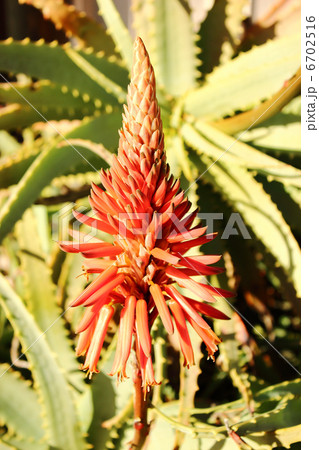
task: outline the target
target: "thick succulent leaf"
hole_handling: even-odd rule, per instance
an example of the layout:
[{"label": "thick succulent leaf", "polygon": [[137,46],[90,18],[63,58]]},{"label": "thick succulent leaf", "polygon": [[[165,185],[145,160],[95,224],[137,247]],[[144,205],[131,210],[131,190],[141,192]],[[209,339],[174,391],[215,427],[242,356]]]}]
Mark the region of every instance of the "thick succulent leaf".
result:
[{"label": "thick succulent leaf", "polygon": [[193,179],[186,148],[182,139],[177,133],[173,135],[168,135],[165,141],[168,161],[172,172],[176,178],[180,177],[182,171],[187,180],[192,181]]},{"label": "thick succulent leaf", "polygon": [[13,154],[17,151],[18,151],[20,147],[20,143],[12,136],[6,131],[4,130],[0,130],[0,157],[9,155]]},{"label": "thick succulent leaf", "polygon": [[184,2],[184,7],[185,5],[186,9],[189,4],[190,13],[194,31],[198,31],[201,25],[206,18],[210,9],[211,9],[214,3],[214,0],[188,0],[188,3]]},{"label": "thick succulent leaf", "polygon": [[[265,193],[261,184],[256,181],[252,175],[244,169],[228,163],[227,166],[220,161],[214,164],[204,155],[202,159],[196,158],[196,162],[204,180],[206,180],[222,193],[222,196],[226,201],[235,211],[240,213],[245,223],[249,226],[256,236],[252,243],[260,243],[264,246],[266,253],[269,253],[277,263],[277,267],[283,271],[288,281],[292,282],[298,296],[300,296],[300,248],[289,227],[283,218],[275,203],[273,203],[269,195]],[[299,306],[299,302],[295,296],[290,293],[288,300],[292,301],[294,306],[297,310]]]},{"label": "thick succulent leaf", "polygon": [[[99,172],[100,167],[92,166],[87,159],[86,154],[92,152],[85,147],[77,147],[65,146],[62,140],[62,145],[58,145],[45,149],[33,162],[12,192],[10,197],[0,211],[1,228],[0,229],[0,239],[2,239],[12,228],[17,220],[21,217],[24,212],[40,194],[43,188],[50,183],[53,178],[65,173],[67,167],[71,167],[78,164],[78,161],[84,158],[88,170],[94,169]],[[115,151],[117,139],[117,131],[118,116],[116,114],[104,117],[105,127],[103,130],[104,138],[109,142],[108,149]],[[97,125],[92,121],[81,126],[66,135],[66,139],[81,138],[88,136],[92,136]],[[105,134],[105,129],[110,130]],[[99,134],[95,138],[99,140]]]},{"label": "thick succulent leaf", "polygon": [[0,393],[0,422],[6,425],[10,432],[15,432],[18,436],[31,439],[38,441],[44,437],[44,432],[42,427],[41,408],[36,393],[31,387],[31,383],[26,381],[19,377],[18,373],[13,373],[8,365],[2,364],[0,367],[0,382],[1,386]]},{"label": "thick succulent leaf", "polygon": [[208,155],[211,159],[212,164],[221,157],[224,161],[228,161],[250,169],[256,170],[264,175],[269,176],[282,183],[299,187],[301,183],[300,178],[301,177],[300,170],[290,165],[263,153],[244,143],[218,130],[208,123],[198,120],[193,126],[186,124],[182,126],[182,133],[184,138],[189,145]]},{"label": "thick succulent leaf", "polygon": [[27,105],[26,98],[34,107],[39,108],[45,111],[47,109],[81,109],[84,116],[85,115],[93,115],[95,108],[94,103],[89,101],[85,103],[82,97],[76,96],[70,91],[62,91],[61,86],[58,86],[46,80],[34,83],[25,83],[21,82],[13,83],[0,83],[0,101],[4,103],[17,103],[23,106]]},{"label": "thick succulent leaf", "polygon": [[45,256],[41,248],[41,243],[40,239],[42,230],[32,210],[30,209],[25,212],[22,220],[17,224],[16,233],[21,251],[19,253],[24,285],[24,299],[37,324],[41,331],[46,332],[46,338],[49,345],[56,356],[57,362],[63,371],[69,383],[75,387],[78,392],[84,389],[82,373],[80,373],[74,350],[71,348],[72,344],[68,337],[62,310],[57,304],[57,295],[56,288],[52,281],[52,274],[46,263]]},{"label": "thick succulent leaf", "polygon": [[4,130],[14,130],[23,128],[31,125],[37,122],[45,120],[49,121],[52,120],[63,120],[67,119],[71,120],[78,119],[82,119],[84,115],[82,108],[76,110],[72,108],[63,108],[58,107],[48,108],[46,106],[37,108],[37,110],[28,105],[27,106],[23,106],[17,103],[14,103],[0,108],[0,127]]},{"label": "thick succulent leaf", "polygon": [[300,214],[301,210],[300,206],[300,202],[296,201],[294,194],[294,192],[289,192],[292,190],[298,190],[298,188],[291,186],[285,186],[273,180],[270,182],[263,177],[259,177],[259,181],[261,181],[264,187],[265,191],[269,193],[272,199],[277,205],[281,211],[286,221],[290,226],[294,232],[300,234],[301,228],[301,218]]},{"label": "thick succulent leaf", "polygon": [[199,33],[200,39],[198,44],[201,49],[199,56],[202,63],[200,69],[203,74],[207,74],[211,72],[213,68],[219,64],[219,63],[223,48],[223,44],[231,46],[229,40],[230,36],[225,21],[227,0],[216,0],[211,10],[209,11],[207,16],[200,28]]},{"label": "thick succulent leaf", "polygon": [[300,422],[300,406],[301,408],[300,398],[290,398],[288,393],[287,399],[283,398],[282,401],[277,404],[274,409],[268,411],[260,414],[256,413],[254,420],[248,420],[234,426],[232,429],[242,436],[249,433],[265,431],[273,431],[277,429],[287,428],[298,425]]},{"label": "thick succulent leaf", "polygon": [[[40,139],[35,141],[32,145],[21,146],[21,148],[13,154],[9,156],[0,159],[0,189],[5,189],[12,185],[17,184],[28,168],[39,154],[47,148],[55,143],[54,139],[44,141]],[[66,186],[72,188],[72,183],[77,186],[82,186],[85,184],[89,184],[93,181],[99,183],[99,180],[93,180],[92,172],[88,172],[89,168],[87,162],[79,157],[79,161],[73,165],[65,168],[65,176],[69,175],[73,177],[68,180],[64,177],[59,177],[59,181],[55,179],[51,186],[56,190],[56,188],[61,189]],[[102,145],[87,139],[75,138],[77,139],[68,139],[69,143],[75,147],[80,146],[85,150],[84,157],[91,163],[93,167],[98,167],[106,161],[110,162],[110,152]],[[97,125],[104,126],[105,119],[105,115],[91,121],[91,129],[95,128]],[[98,135],[91,131],[90,136],[98,140]],[[112,150],[116,148],[116,143],[110,145],[109,141],[109,146]],[[79,175],[77,180],[73,176]],[[89,137],[83,133],[83,137]]]},{"label": "thick succulent leaf", "polygon": [[192,27],[190,16],[182,2],[178,0],[153,0],[146,2],[136,0],[133,4],[133,23],[138,35],[143,39],[149,52],[152,56],[152,60],[159,85],[164,87],[167,93],[176,96],[182,95],[188,90],[195,86],[197,74],[197,59],[196,55],[198,51],[195,45],[195,37]]},{"label": "thick succulent leaf", "polygon": [[243,22],[246,17],[244,13],[244,9],[248,2],[247,0],[215,0],[212,8],[201,25],[199,32],[200,39],[198,44],[201,50],[199,57],[202,63],[200,70],[205,74],[210,73],[214,67],[224,63],[232,57],[241,40],[244,30]]},{"label": "thick succulent leaf", "polygon": [[301,122],[300,112],[301,97],[297,97],[284,107],[282,111],[272,117],[256,127],[242,134],[240,138],[242,141],[250,143],[256,147],[260,148],[264,151],[274,153],[287,153],[290,155],[298,154],[301,150]]},{"label": "thick succulent leaf", "polygon": [[301,150],[301,129],[300,118],[293,116],[290,117],[280,113],[271,120],[264,123],[262,127],[255,128],[243,136],[243,141],[251,144],[263,150],[263,151],[277,154],[286,153],[293,156],[295,153],[300,154]]},{"label": "thick succulent leaf", "polygon": [[290,445],[300,442],[301,436],[301,425],[287,428],[277,429],[273,431],[269,431],[246,434],[240,437],[242,441],[239,446],[231,436],[222,441],[217,443],[208,449],[210,450],[238,450],[238,448],[245,450],[271,450],[274,448],[296,448]]},{"label": "thick succulent leaf", "polygon": [[70,48],[66,49],[66,53],[75,64],[86,74],[107,92],[111,93],[117,98],[120,103],[124,103],[126,96],[126,92],[115,82],[108,78],[91,64],[83,57],[77,52]]},{"label": "thick succulent leaf", "polygon": [[214,121],[214,126],[225,133],[234,135],[240,131],[242,136],[249,130],[259,125],[272,117],[290,104],[292,99],[300,94],[301,90],[301,66],[299,68],[292,78],[286,81],[280,89],[268,99],[252,109],[227,118]]},{"label": "thick succulent leaf", "polygon": [[32,316],[24,305],[22,300],[14,291],[3,275],[0,275],[0,285],[1,303],[5,312],[22,344],[23,350],[26,354],[32,366],[32,372],[43,403],[44,411],[49,433],[49,441],[53,446],[77,450],[85,449],[84,441],[81,436],[77,422],[76,411],[74,406],[70,389],[43,334],[35,322]]},{"label": "thick succulent leaf", "polygon": [[233,115],[236,111],[249,109],[257,105],[262,101],[272,96],[283,84],[286,80],[292,77],[300,64],[300,35],[293,35],[278,40],[272,41],[241,54],[226,64],[218,67],[210,74],[202,87],[189,93],[185,99],[185,112],[199,118],[204,116],[213,120],[229,115]]},{"label": "thick succulent leaf", "polygon": [[[73,95],[77,96],[81,95],[84,101],[93,101],[96,107],[100,107],[104,104],[118,105],[116,97],[110,91],[108,92],[93,80],[74,63],[66,53],[67,45],[63,46],[58,46],[56,42],[49,44],[45,44],[42,40],[32,44],[29,40],[19,42],[8,39],[0,44],[0,70],[15,73],[22,73],[40,79],[50,80],[55,83],[63,86],[72,91]],[[98,70],[115,83],[124,88],[126,88],[128,80],[128,72],[116,63],[110,61],[102,55],[93,54],[91,50],[75,50],[85,59]]]},{"label": "thick succulent leaf", "polygon": [[108,31],[112,37],[116,45],[116,50],[120,52],[125,63],[127,68],[130,70],[132,65],[133,48],[133,44],[132,39],[127,28],[123,22],[121,17],[114,4],[113,0],[97,0],[100,12],[108,29]]},{"label": "thick succulent leaf", "polygon": [[113,54],[115,50],[113,41],[107,32],[101,24],[89,18],[84,11],[78,12],[73,5],[69,5],[61,1],[51,0],[19,0],[19,4],[29,4],[41,10],[45,18],[51,20],[55,25],[57,29],[63,28],[69,38],[75,37],[80,45],[87,47],[92,47],[97,52],[102,51],[109,55]]},{"label": "thick succulent leaf", "polygon": [[301,189],[299,189],[293,186],[285,186],[285,189],[286,191],[294,202],[301,207]]},{"label": "thick succulent leaf", "polygon": [[245,30],[244,23],[243,23],[249,14],[249,8],[250,4],[249,0],[228,0],[226,10],[226,24],[231,36],[233,43],[233,45],[236,49],[241,42]]},{"label": "thick succulent leaf", "polygon": [[0,450],[51,450],[52,447],[45,443],[33,441],[33,440],[21,438],[20,436],[14,435],[9,434],[11,433],[7,433],[0,437],[1,441],[0,442]]}]

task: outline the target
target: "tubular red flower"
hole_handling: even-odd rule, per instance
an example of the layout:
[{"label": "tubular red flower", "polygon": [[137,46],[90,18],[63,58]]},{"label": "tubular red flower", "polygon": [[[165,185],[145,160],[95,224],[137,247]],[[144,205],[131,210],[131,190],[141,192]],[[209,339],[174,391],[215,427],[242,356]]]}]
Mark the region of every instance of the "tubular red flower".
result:
[{"label": "tubular red flower", "polygon": [[125,306],[121,312],[120,319],[120,325],[118,335],[118,339],[116,351],[116,354],[113,365],[110,375],[117,373],[120,379],[123,379],[127,377],[126,372],[126,365],[130,354],[132,342],[133,329],[135,318],[136,299],[134,296],[130,296],[125,299]]},{"label": "tubular red flower", "polygon": [[136,331],[138,335],[140,340],[141,346],[146,357],[149,357],[151,353],[151,340],[149,331],[148,320],[147,302],[143,299],[137,300],[136,309]]},{"label": "tubular red flower", "polygon": [[168,334],[172,334],[174,331],[173,323],[172,322],[168,307],[161,289],[159,285],[155,284],[154,284],[150,286],[150,292],[162,321],[165,328],[168,333]]},{"label": "tubular red flower", "polygon": [[81,253],[87,260],[83,266],[85,275],[96,274],[96,278],[70,305],[75,306],[81,305],[87,308],[77,330],[80,335],[76,352],[86,356],[83,368],[95,373],[107,328],[116,307],[121,309],[116,352],[111,374],[117,374],[121,379],[126,377],[126,366],[133,343],[133,338],[145,392],[156,383],[154,376],[150,330],[158,314],[168,334],[174,333],[173,315],[186,366],[194,364],[194,355],[187,327],[186,319],[206,343],[210,356],[217,348],[218,339],[199,313],[225,320],[225,315],[207,304],[184,296],[172,285],[177,284],[188,289],[203,300],[214,302],[216,297],[233,295],[227,291],[194,281],[193,277],[220,273],[223,269],[209,266],[219,261],[221,255],[184,256],[187,251],[212,240],[216,237],[216,233],[206,234],[206,227],[194,224],[198,211],[191,211],[191,204],[180,187],[180,182],[171,176],[164,151],[164,140],[160,110],[157,102],[154,71],[141,39],[137,38],[135,42],[131,84],[128,88],[127,104],[124,108],[123,125],[120,134],[118,155],[114,156],[110,170],[101,170],[102,189],[93,183],[89,199],[94,215],[90,216],[75,211],[74,216],[80,222],[100,232],[113,236],[113,243],[94,238],[87,238],[85,234],[78,232],[71,233],[74,240],[60,242],[61,249],[71,253]]},{"label": "tubular red flower", "polygon": [[114,308],[105,306],[101,310],[98,317],[93,334],[91,338],[87,352],[85,361],[82,367],[83,370],[89,370],[89,373],[98,372],[97,368],[97,364],[103,344],[109,323],[113,316],[114,312]]},{"label": "tubular red flower", "polygon": [[182,309],[179,304],[175,301],[170,301],[169,306],[172,312],[174,317],[181,349],[184,356],[184,366],[191,367],[189,366],[194,365],[194,355],[192,346],[186,323],[185,316]]}]

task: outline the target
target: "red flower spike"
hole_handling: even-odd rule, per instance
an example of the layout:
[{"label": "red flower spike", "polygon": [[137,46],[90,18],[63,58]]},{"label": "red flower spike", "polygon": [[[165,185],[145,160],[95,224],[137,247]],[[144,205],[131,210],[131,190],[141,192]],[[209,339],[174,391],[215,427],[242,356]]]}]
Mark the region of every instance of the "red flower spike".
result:
[{"label": "red flower spike", "polygon": [[217,255],[184,256],[187,251],[212,240],[216,237],[216,233],[206,234],[206,228],[199,225],[193,226],[198,210],[191,211],[191,204],[180,187],[180,182],[171,175],[166,160],[160,110],[157,102],[154,71],[143,43],[138,37],[134,45],[132,79],[128,89],[127,104],[124,108],[123,125],[120,134],[118,156],[114,156],[111,168],[100,172],[103,189],[93,184],[89,199],[94,215],[93,217],[75,211],[74,216],[78,221],[95,230],[114,236],[113,243],[91,237],[79,232],[70,233],[75,241],[65,241],[60,243],[62,250],[73,253],[82,253],[87,260],[82,267],[85,275],[96,274],[96,278],[70,305],[75,306],[81,305],[87,308],[77,330],[80,335],[76,351],[78,355],[87,355],[83,368],[95,373],[108,324],[115,308],[121,309],[118,333],[118,342],[111,374],[117,374],[120,379],[126,378],[126,366],[132,346],[135,348],[145,394],[151,385],[157,384],[154,377],[150,331],[155,319],[159,315],[168,334],[174,333],[172,311],[186,366],[194,364],[194,355],[186,323],[186,319],[205,342],[211,355],[216,351],[219,340],[199,313],[221,319],[228,319],[223,313],[205,303],[185,297],[174,287],[175,283],[190,290],[202,299],[213,303],[218,296],[233,296],[229,292],[195,281],[192,277],[219,273],[223,269],[211,266],[221,258]]}]

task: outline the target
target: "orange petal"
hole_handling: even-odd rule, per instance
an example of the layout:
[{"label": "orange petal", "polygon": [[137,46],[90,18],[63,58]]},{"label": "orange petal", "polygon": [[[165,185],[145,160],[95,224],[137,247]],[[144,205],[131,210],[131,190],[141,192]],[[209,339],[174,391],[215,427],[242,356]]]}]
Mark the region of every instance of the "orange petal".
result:
[{"label": "orange petal", "polygon": [[114,278],[117,273],[118,268],[114,265],[111,266],[104,271],[85,289],[70,305],[71,307],[77,306],[82,304],[93,294],[109,280],[113,278]]},{"label": "orange petal", "polygon": [[206,265],[214,264],[220,260],[222,255],[198,255],[194,256],[188,257],[183,257],[183,261],[185,259],[191,262],[194,261],[196,261]]},{"label": "orange petal", "polygon": [[187,327],[186,321],[182,309],[176,301],[173,300],[169,302],[169,306],[172,312],[174,317],[179,339],[181,349],[185,359],[184,365],[191,366],[189,365],[194,365],[194,355],[192,346]]},{"label": "orange petal", "polygon": [[117,234],[117,231],[110,225],[98,219],[90,217],[77,211],[73,211],[73,214],[76,219],[80,222],[88,226],[90,226],[99,230],[105,232],[109,234]]},{"label": "orange petal", "polygon": [[165,271],[169,277],[176,281],[180,286],[188,289],[194,293],[199,296],[204,300],[212,302],[216,301],[215,300],[211,293],[207,288],[207,285],[204,285],[193,280],[180,269],[178,269],[171,267],[167,267]]},{"label": "orange petal", "polygon": [[174,330],[173,324],[170,313],[163,294],[161,288],[156,284],[154,284],[150,286],[150,292],[155,303],[157,309],[162,321],[165,328],[168,333],[169,334],[173,334]]},{"label": "orange petal", "polygon": [[[109,374],[111,376],[112,376],[117,373],[119,374],[120,373],[122,368],[121,364],[122,360],[122,347],[123,341],[122,336],[124,324],[123,318],[124,314],[124,310],[123,308],[120,314],[120,319],[119,326],[117,334],[117,342],[115,354],[111,370]],[[126,376],[125,371],[125,367],[123,377],[125,378]]]},{"label": "orange petal", "polygon": [[205,321],[196,311],[180,292],[173,286],[166,286],[165,289],[168,294],[175,300],[176,300],[183,309],[186,312],[191,316],[196,323],[203,328],[210,329],[210,327]]},{"label": "orange petal", "polygon": [[172,264],[178,264],[178,263],[180,259],[179,257],[173,255],[162,249],[154,247],[150,252],[152,256],[165,262]]},{"label": "orange petal", "polygon": [[191,248],[202,245],[209,242],[215,238],[216,238],[217,234],[217,232],[213,233],[211,233],[189,241],[180,243],[176,243],[171,245],[171,250],[176,253],[184,253]]},{"label": "orange petal", "polygon": [[142,348],[144,353],[146,357],[149,357],[151,353],[151,340],[149,331],[147,303],[144,299],[139,299],[136,304],[136,330],[139,337]]},{"label": "orange petal", "polygon": [[85,243],[70,241],[60,241],[59,244],[62,250],[63,250],[70,253],[75,253],[82,252],[99,249],[102,248],[107,249],[113,247],[113,244],[108,243],[104,242],[89,242]]},{"label": "orange petal", "polygon": [[197,333],[202,339],[206,345],[209,355],[210,356],[214,359],[214,353],[218,350],[217,343],[218,345],[221,341],[218,337],[213,331],[212,329],[207,330],[200,327],[190,316],[186,314],[187,319],[190,323],[191,325]]},{"label": "orange petal", "polygon": [[125,303],[123,319],[123,330],[122,337],[123,341],[122,346],[122,359],[126,362],[130,354],[133,332],[134,323],[135,319],[136,297],[132,296],[126,297]]},{"label": "orange petal", "polygon": [[230,320],[230,317],[229,317],[221,311],[207,304],[193,299],[187,298],[188,301],[196,310],[205,315],[215,319],[228,320]]},{"label": "orange petal", "polygon": [[86,357],[83,369],[89,369],[90,372],[97,372],[97,365],[105,337],[109,323],[112,318],[114,313],[114,309],[112,306],[108,306],[101,309],[94,332]]},{"label": "orange petal", "polygon": [[83,306],[90,306],[95,303],[101,298],[104,297],[106,302],[109,293],[124,281],[125,277],[122,273],[113,278],[112,280],[108,281],[106,285],[102,287],[86,300],[83,304]]},{"label": "orange petal", "polygon": [[187,230],[183,232],[179,233],[174,232],[169,235],[167,239],[168,243],[177,243],[182,241],[187,240],[201,236],[206,232],[207,228],[207,226],[205,227],[199,228],[195,228],[192,230]]},{"label": "orange petal", "polygon": [[89,327],[95,317],[98,317],[99,312],[102,307],[104,304],[104,299],[103,299],[98,302],[98,303],[91,307],[87,308],[79,324],[76,329],[76,334],[82,333]]},{"label": "orange petal", "polygon": [[200,262],[190,257],[182,257],[178,265],[187,267],[195,271],[195,275],[210,275],[220,273],[224,271],[224,269],[219,267],[208,267],[207,265]]},{"label": "orange petal", "polygon": [[94,319],[88,328],[80,334],[76,349],[76,355],[79,356],[84,355],[87,350],[89,347],[94,331],[95,327],[98,318],[96,315]]}]

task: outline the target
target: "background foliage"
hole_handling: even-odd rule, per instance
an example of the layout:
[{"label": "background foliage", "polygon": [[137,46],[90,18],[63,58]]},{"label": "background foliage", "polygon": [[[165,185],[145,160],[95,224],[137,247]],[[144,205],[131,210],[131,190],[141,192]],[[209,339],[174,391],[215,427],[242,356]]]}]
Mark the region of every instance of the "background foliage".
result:
[{"label": "background foliage", "polygon": [[[159,322],[154,326],[156,376],[164,382],[153,390],[151,415],[153,419],[148,449],[241,449],[300,448],[300,383],[297,377],[300,369],[300,91],[298,13],[294,2],[285,2],[286,7],[275,9],[257,23],[252,23],[247,14],[247,0],[217,0],[209,8],[205,2],[197,2],[196,11],[184,0],[133,0],[132,7],[135,33],[143,38],[155,67],[168,157],[173,174],[180,178],[192,201],[204,212],[223,213],[223,220],[214,222],[221,234],[211,245],[212,253],[222,253],[226,272],[213,282],[238,293],[231,306],[220,299],[219,307],[232,316],[226,323],[215,321],[214,326],[223,341],[215,364],[206,360],[206,352],[194,336],[198,364],[187,371],[181,366],[174,337],[168,343]],[[132,57],[132,38],[111,0],[97,0],[106,28],[62,1],[44,0],[22,1],[39,9],[69,39],[68,43],[8,39],[0,43],[0,70],[4,77],[0,86],[0,238],[2,242],[0,261],[0,359],[0,449],[86,449],[90,443],[96,449],[124,449],[131,436],[133,407],[130,380],[116,386],[116,380],[108,376],[116,342],[116,317],[106,342],[100,363],[101,372],[89,382],[81,372],[74,353],[75,327],[80,311],[68,309],[68,304],[86,285],[78,255],[61,253],[55,241],[66,236],[72,206],[88,208],[87,196],[91,181],[99,182],[98,169],[108,166],[111,154],[117,151],[118,135]],[[232,212],[239,213],[251,237],[245,240],[240,232],[221,239]],[[210,252],[208,244],[202,250]]]}]

